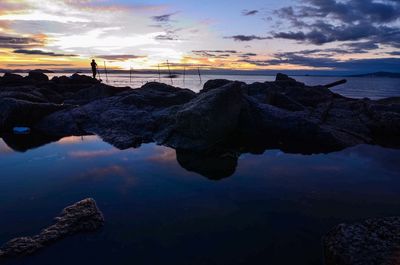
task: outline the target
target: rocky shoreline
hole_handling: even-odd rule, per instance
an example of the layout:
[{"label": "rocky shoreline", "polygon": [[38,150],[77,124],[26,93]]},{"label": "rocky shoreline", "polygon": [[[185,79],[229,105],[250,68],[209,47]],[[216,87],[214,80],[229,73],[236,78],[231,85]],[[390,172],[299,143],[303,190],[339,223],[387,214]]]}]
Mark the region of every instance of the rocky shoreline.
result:
[{"label": "rocky shoreline", "polygon": [[5,74],[0,80],[0,132],[6,133],[16,126],[27,126],[44,135],[55,137],[96,134],[104,140],[121,149],[136,147],[143,143],[154,142],[180,150],[201,152],[219,149],[238,149],[251,152],[254,147],[264,149],[275,148],[294,153],[312,153],[329,152],[360,144],[375,144],[399,148],[400,122],[400,97],[380,100],[358,99],[347,98],[332,92],[324,86],[308,86],[279,73],[275,82],[247,84],[241,82],[225,80],[212,80],[207,82],[199,93],[159,83],[149,83],[137,89],[113,87],[101,83],[89,77],[76,74],[70,77],[54,77],[51,81],[43,73],[31,72],[26,78],[13,74]]},{"label": "rocky shoreline", "polygon": [[[332,152],[361,144],[371,144],[394,148],[400,148],[400,96],[378,100],[346,98],[329,90],[327,86],[308,86],[280,73],[274,82],[246,84],[242,82],[225,80],[210,80],[199,93],[159,83],[148,83],[139,89],[111,87],[89,77],[76,74],[70,77],[56,77],[51,80],[44,74],[32,72],[26,77],[6,73],[0,80],[0,135],[7,144],[15,150],[24,151],[68,136],[97,135],[107,142],[120,149],[135,148],[144,143],[153,142],[176,149],[178,163],[188,170],[197,172],[211,179],[220,179],[230,176],[235,170],[239,156],[244,153],[261,153],[268,149],[279,149],[285,152],[307,154]],[[398,234],[385,233],[375,241],[378,231],[399,231],[399,220],[382,218],[353,225],[340,225],[329,233],[324,240],[327,264],[393,264],[389,263],[373,263],[377,260],[392,254],[399,244]],[[17,126],[29,127],[33,132],[29,135],[17,139],[12,134],[12,129]],[[383,250],[374,254],[369,246]]]}]

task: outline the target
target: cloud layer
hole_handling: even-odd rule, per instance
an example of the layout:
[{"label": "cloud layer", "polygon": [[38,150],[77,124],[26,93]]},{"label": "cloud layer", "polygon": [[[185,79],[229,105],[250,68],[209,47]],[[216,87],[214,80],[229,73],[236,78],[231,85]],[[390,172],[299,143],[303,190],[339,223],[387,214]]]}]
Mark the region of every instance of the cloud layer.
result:
[{"label": "cloud layer", "polygon": [[306,42],[318,45],[335,42],[366,40],[373,44],[383,44],[396,47],[400,47],[400,31],[399,27],[400,13],[400,1],[394,0],[384,0],[380,1],[366,0],[353,0],[349,1],[327,0],[303,0],[301,5],[296,7],[285,7],[275,11],[275,14],[281,19],[290,23],[291,30],[274,32],[272,33],[275,38],[279,38],[295,40],[301,42]]}]

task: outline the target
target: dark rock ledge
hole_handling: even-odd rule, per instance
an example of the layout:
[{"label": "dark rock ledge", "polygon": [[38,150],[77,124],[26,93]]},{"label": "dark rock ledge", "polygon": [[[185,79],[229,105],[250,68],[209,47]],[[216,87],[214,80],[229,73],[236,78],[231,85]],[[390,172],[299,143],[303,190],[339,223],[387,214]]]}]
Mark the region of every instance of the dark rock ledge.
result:
[{"label": "dark rock ledge", "polygon": [[[0,135],[11,148],[18,151],[24,151],[67,136],[97,135],[107,142],[120,149],[135,148],[144,143],[153,142],[176,149],[179,163],[188,170],[195,171],[212,179],[219,179],[230,176],[235,170],[238,157],[245,152],[259,154],[269,149],[279,149],[285,152],[307,154],[332,152],[360,144],[370,144],[396,148],[400,148],[400,96],[378,100],[348,98],[332,92],[329,85],[308,86],[283,74],[278,74],[275,82],[259,82],[251,84],[227,80],[209,80],[198,94],[190,90],[152,82],[136,89],[114,87],[103,84],[89,77],[76,74],[70,77],[55,77],[50,80],[42,73],[33,73],[26,77],[8,74],[0,78]],[[15,136],[10,133],[15,126],[31,127],[32,135]]]},{"label": "dark rock ledge", "polygon": [[396,265],[400,264],[400,217],[389,217],[387,218],[379,218],[366,220],[355,224],[341,224],[337,226],[328,233],[324,239],[325,259],[326,265]]},{"label": "dark rock ledge", "polygon": [[348,147],[360,144],[377,144],[398,148],[400,144],[400,98],[390,98],[381,100],[359,99],[347,98],[332,92],[325,86],[308,86],[282,74],[278,75],[275,82],[246,84],[242,82],[223,80],[211,80],[206,83],[203,90],[197,94],[189,90],[158,83],[149,83],[138,89],[112,87],[101,83],[89,77],[76,74],[70,77],[56,77],[49,81],[44,74],[34,73],[25,78],[14,75],[6,75],[0,79],[0,132],[7,133],[15,126],[28,126],[44,135],[55,137],[96,134],[106,141],[121,149],[136,147],[143,143],[154,142],[177,149],[201,152],[219,149],[248,152],[255,148],[264,149],[274,148],[289,152],[306,154],[336,151]]},{"label": "dark rock ledge", "polygon": [[37,235],[30,237],[21,237],[10,240],[0,248],[0,259],[30,255],[50,244],[67,236],[78,233],[95,231],[103,226],[104,222],[103,215],[97,207],[96,203],[93,199],[89,198],[76,203],[75,204],[64,209],[59,216],[55,218],[55,224],[48,227],[43,230]]}]

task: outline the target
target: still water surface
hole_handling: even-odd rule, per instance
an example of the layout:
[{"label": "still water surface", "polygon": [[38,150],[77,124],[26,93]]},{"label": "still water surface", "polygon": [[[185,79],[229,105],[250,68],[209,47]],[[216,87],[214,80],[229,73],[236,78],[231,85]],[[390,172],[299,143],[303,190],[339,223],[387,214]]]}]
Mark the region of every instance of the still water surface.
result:
[{"label": "still water surface", "polygon": [[[133,88],[138,88],[148,82],[161,82],[184,88],[188,88],[196,92],[200,91],[206,81],[214,79],[221,79],[236,80],[248,83],[271,81],[275,81],[275,76],[249,75],[202,75],[201,82],[198,75],[186,75],[184,78],[182,74],[172,80],[162,75],[159,79],[159,75],[149,74],[135,74],[131,76],[128,74],[109,74],[106,80],[104,73],[101,76],[103,82],[115,86],[129,86]],[[393,96],[400,96],[400,78],[368,78],[346,77],[348,82],[345,84],[331,89],[335,92],[348,97],[361,98],[367,97],[373,99],[378,99]],[[326,77],[310,76],[294,76],[295,79],[308,85],[325,85],[345,78],[330,76]],[[47,75],[51,78],[62,74],[56,73]],[[67,77],[74,73],[68,73]]]},{"label": "still water surface", "polygon": [[[209,179],[196,172],[189,172],[178,163],[175,149],[148,144],[136,149],[120,151],[94,136],[82,137],[70,137],[24,152],[18,152],[11,149],[9,139],[0,140],[0,245],[14,237],[34,234],[51,224],[52,219],[66,206],[88,197],[94,197],[107,220],[104,228],[98,233],[74,236],[61,241],[30,257],[10,262],[5,264],[47,265],[86,264],[146,265],[171,264],[177,265],[296,264],[322,264],[323,251],[320,238],[339,222],[353,222],[364,218],[400,215],[400,150],[363,145],[333,153],[312,155],[286,154],[278,150],[268,150],[262,155],[245,154],[240,157],[234,175],[217,181]],[[374,93],[375,97],[391,92]]]}]

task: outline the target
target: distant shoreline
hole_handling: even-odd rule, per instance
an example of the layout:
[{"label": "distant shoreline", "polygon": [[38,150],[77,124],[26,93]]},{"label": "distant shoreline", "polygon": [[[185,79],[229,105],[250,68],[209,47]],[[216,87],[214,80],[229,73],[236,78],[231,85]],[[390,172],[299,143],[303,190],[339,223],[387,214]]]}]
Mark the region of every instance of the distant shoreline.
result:
[{"label": "distant shoreline", "polygon": [[[392,72],[378,72],[359,74],[329,73],[298,73],[291,71],[258,71],[236,70],[201,70],[201,75],[210,75],[233,76],[237,75],[246,76],[276,76],[276,74],[281,72],[289,75],[295,77],[348,77],[371,78],[400,78],[400,73]],[[91,71],[84,69],[49,70],[44,69],[28,70],[18,69],[10,70],[0,69],[0,73],[4,73],[9,72],[9,73],[26,74],[31,71],[36,71],[41,72],[47,74],[63,74],[80,73],[87,74],[91,75]],[[142,74],[165,75],[170,73],[166,70],[162,70],[159,72],[155,70],[132,70],[132,75]],[[108,74],[128,74],[131,72],[128,70],[108,70]],[[185,75],[198,75],[197,70],[186,70]],[[183,70],[175,70],[171,73],[179,76],[183,75]],[[98,70],[103,71],[103,68]]]}]

